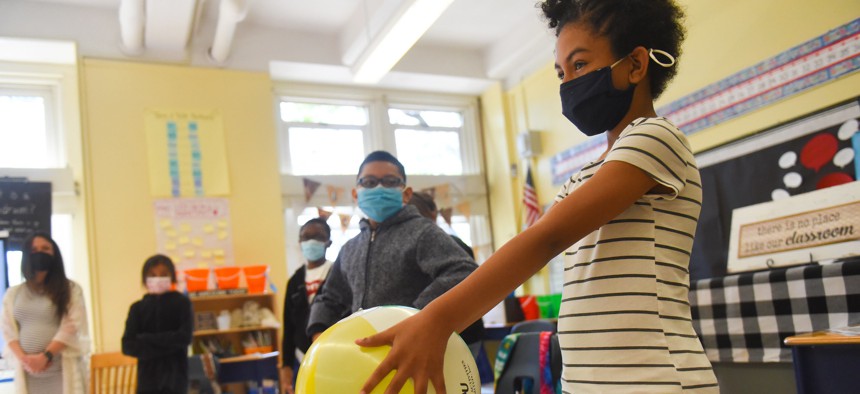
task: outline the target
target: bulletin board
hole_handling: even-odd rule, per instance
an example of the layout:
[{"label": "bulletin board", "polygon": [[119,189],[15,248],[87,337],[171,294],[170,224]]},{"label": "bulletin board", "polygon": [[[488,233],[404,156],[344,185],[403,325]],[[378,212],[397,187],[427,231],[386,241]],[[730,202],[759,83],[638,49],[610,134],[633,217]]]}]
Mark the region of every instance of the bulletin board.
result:
[{"label": "bulletin board", "polygon": [[233,259],[229,204],[226,198],[178,198],[157,200],[154,202],[157,240],[157,250],[171,258],[180,270],[199,268],[210,268],[233,264]]},{"label": "bulletin board", "polygon": [[860,147],[860,133],[857,133],[860,110],[857,99],[832,108],[809,115],[713,150],[707,151],[696,156],[702,179],[703,203],[690,262],[691,280],[726,276],[731,227],[733,209],[780,199],[855,181],[858,173],[855,155]]}]

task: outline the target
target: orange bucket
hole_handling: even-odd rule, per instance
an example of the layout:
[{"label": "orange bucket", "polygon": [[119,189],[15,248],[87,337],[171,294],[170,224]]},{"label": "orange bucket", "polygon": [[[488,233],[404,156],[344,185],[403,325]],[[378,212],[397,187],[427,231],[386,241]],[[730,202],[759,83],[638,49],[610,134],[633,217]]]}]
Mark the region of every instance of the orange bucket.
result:
[{"label": "orange bucket", "polygon": [[239,279],[240,271],[239,267],[220,267],[214,269],[218,287],[218,289],[235,289],[239,287]]},{"label": "orange bucket", "polygon": [[250,293],[264,293],[267,282],[267,275],[269,267],[266,265],[256,265],[254,266],[247,266],[243,267],[249,294]]},{"label": "orange bucket", "polygon": [[210,270],[207,268],[199,268],[197,269],[190,269],[184,270],[185,275],[186,287],[187,291],[191,292],[198,291],[203,291],[208,290],[208,285]]}]

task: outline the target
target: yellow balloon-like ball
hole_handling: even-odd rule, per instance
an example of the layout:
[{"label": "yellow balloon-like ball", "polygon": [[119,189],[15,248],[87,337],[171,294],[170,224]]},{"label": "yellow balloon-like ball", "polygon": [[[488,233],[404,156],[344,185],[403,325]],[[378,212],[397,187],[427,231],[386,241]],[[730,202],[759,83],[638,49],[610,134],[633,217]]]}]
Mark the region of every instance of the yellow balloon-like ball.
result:
[{"label": "yellow balloon-like ball", "polygon": [[[355,344],[355,340],[376,334],[417,313],[417,309],[398,306],[382,306],[365,310],[361,310],[343,319],[322,333],[309,349],[299,368],[296,386],[296,394],[307,394],[358,393],[364,383],[390,350],[390,346],[363,348]],[[444,375],[447,394],[462,393],[477,394],[481,391],[477,367],[469,348],[463,340],[455,333],[449,338],[444,359]],[[370,394],[382,394],[395,374],[392,370]],[[399,393],[410,394],[414,392],[411,378]],[[415,344],[414,351],[421,351],[421,344]],[[428,392],[435,393],[431,383]]]}]

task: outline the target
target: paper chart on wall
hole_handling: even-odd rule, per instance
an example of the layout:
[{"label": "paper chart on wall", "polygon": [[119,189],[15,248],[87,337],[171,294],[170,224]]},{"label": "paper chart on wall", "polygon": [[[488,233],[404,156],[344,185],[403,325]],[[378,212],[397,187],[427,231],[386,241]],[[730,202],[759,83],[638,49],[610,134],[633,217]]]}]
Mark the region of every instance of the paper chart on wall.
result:
[{"label": "paper chart on wall", "polygon": [[194,268],[211,268],[233,264],[232,243],[229,207],[228,199],[220,198],[183,198],[179,199],[163,199],[154,201],[155,215],[155,226],[157,237],[157,251],[168,256],[175,262],[178,271]]},{"label": "paper chart on wall", "polygon": [[145,113],[145,129],[147,144],[150,187],[152,195],[158,197],[187,197],[220,196],[229,194],[229,185],[223,127],[220,112],[216,110],[187,111],[164,109],[148,109]]}]

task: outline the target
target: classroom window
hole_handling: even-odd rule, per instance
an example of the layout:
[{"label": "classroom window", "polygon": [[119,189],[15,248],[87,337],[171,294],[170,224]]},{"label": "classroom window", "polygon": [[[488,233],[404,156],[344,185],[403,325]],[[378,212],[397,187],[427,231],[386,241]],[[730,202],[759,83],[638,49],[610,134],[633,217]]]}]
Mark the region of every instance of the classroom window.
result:
[{"label": "classroom window", "polygon": [[64,165],[60,152],[59,136],[55,128],[54,113],[54,94],[50,88],[41,88],[37,86],[28,86],[4,87],[0,86],[0,144],[0,168],[56,168]]},{"label": "classroom window", "polygon": [[437,223],[445,232],[457,236],[473,247],[478,263],[482,262],[492,251],[482,154],[477,117],[477,99],[468,97],[429,95],[419,93],[294,86],[278,87],[281,94],[278,99],[280,152],[282,169],[282,191],[289,268],[294,269],[304,261],[298,243],[299,227],[310,219],[320,215],[320,210],[333,213],[327,221],[332,230],[332,244],[325,256],[334,261],[343,245],[360,232],[359,222],[364,216],[352,200],[351,191],[355,186],[357,171],[366,154],[380,149],[393,154],[403,163],[407,173],[407,184],[416,191],[436,192],[436,206],[453,210],[449,225],[439,216]]},{"label": "classroom window", "polygon": [[462,156],[460,138],[463,125],[463,117],[460,112],[454,111],[413,110],[394,108],[388,108],[389,123],[394,127],[394,132],[397,155],[406,168],[410,168],[410,173],[428,175],[463,175]]},{"label": "classroom window", "polygon": [[364,145],[365,131],[368,124],[368,111],[366,107],[355,105],[346,105],[311,103],[285,101],[280,104],[281,119],[285,126],[285,135],[281,142],[286,145],[281,150],[289,153],[282,156],[282,172],[297,175],[328,175],[349,174],[355,171],[353,163],[361,161],[365,153]]}]

